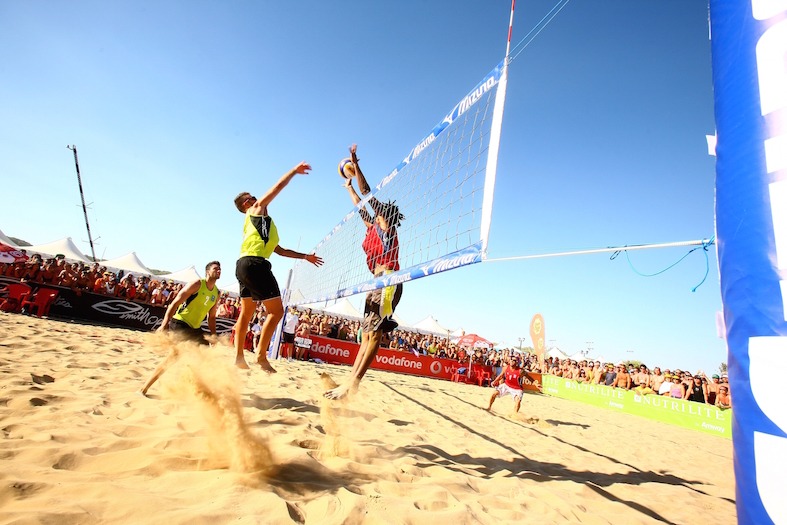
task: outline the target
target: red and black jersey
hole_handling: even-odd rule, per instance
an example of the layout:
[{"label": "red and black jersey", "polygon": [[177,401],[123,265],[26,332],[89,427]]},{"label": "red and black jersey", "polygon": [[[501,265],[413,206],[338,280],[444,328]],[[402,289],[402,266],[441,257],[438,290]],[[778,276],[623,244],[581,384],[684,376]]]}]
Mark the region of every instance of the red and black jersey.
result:
[{"label": "red and black jersey", "polygon": [[395,229],[385,232],[378,225],[374,224],[367,228],[367,234],[361,246],[366,254],[367,265],[370,271],[374,273],[377,266],[383,265],[390,270],[396,271],[400,269],[398,260],[399,250],[398,236]]}]

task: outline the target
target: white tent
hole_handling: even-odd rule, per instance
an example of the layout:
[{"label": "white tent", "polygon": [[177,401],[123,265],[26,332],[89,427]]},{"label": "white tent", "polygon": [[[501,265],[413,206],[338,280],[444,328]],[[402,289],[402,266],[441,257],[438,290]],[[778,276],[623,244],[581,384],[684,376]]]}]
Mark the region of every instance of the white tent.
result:
[{"label": "white tent", "polygon": [[465,330],[462,328],[457,328],[457,329],[450,332],[449,337],[452,340],[457,339],[462,336],[465,335]]},{"label": "white tent", "polygon": [[220,290],[224,292],[228,292],[231,295],[235,297],[239,296],[239,285],[238,281],[234,281],[234,282],[228,285],[224,286],[220,286]]},{"label": "white tent", "polygon": [[121,269],[127,272],[138,274],[143,274],[152,275],[152,272],[140,261],[135,252],[131,252],[123,256],[114,259],[101,261],[101,264],[106,267],[120,270]]},{"label": "white tent", "polygon": [[184,283],[189,283],[202,278],[202,277],[196,270],[194,266],[190,266],[177,272],[170,273],[157,276],[156,278],[176,281]]},{"label": "white tent", "polygon": [[557,358],[561,360],[566,359],[568,358],[567,354],[566,354],[556,347],[553,347],[548,349],[547,353],[547,357]]},{"label": "white tent", "polygon": [[450,332],[450,330],[440,325],[434,317],[431,315],[419,322],[414,324],[411,328],[423,331],[442,335],[447,337]]},{"label": "white tent", "polygon": [[322,309],[323,311],[346,317],[357,319],[361,319],[363,316],[350,302],[347,298],[343,298],[334,304]]},{"label": "white tent", "polygon": [[392,319],[398,323],[400,329],[410,330],[409,329],[411,328],[395,311],[392,316],[391,315]]},{"label": "white tent", "polygon": [[88,263],[92,262],[77,248],[70,236],[57,241],[23,248],[28,252],[38,253],[52,257],[59,254],[64,255],[67,260]]},{"label": "white tent", "polygon": [[[15,248],[18,247],[15,243],[0,230],[0,242],[7,245]],[[26,247],[21,247],[24,248]]]}]

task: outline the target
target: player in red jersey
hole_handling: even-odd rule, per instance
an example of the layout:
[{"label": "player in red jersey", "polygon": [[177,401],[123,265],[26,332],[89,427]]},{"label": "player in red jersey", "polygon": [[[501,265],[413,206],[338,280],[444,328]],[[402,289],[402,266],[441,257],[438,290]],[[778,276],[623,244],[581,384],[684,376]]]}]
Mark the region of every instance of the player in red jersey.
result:
[{"label": "player in red jersey", "polygon": [[[349,378],[346,382],[325,392],[325,398],[338,399],[345,397],[350,391],[355,391],[378,351],[383,333],[393,331],[398,325],[391,317],[401,297],[403,285],[400,284],[368,292],[365,303],[361,344]],[[384,203],[371,196],[368,202],[373,214],[364,207],[359,208],[359,214],[367,229],[362,248],[366,256],[367,267],[375,277],[391,272],[399,270],[399,244],[397,228],[404,218],[397,205],[392,202]],[[350,148],[351,158],[361,194],[368,195],[371,190],[358,164],[357,145],[353,144]],[[348,178],[345,185],[354,204],[358,204],[362,201],[352,184],[352,178]]]},{"label": "player in red jersey", "polygon": [[520,381],[523,372],[518,358],[512,357],[503,371],[491,384],[495,389],[489,401],[487,410],[491,412],[491,407],[498,396],[510,395],[514,398],[515,404],[515,412],[519,412],[523,393]]}]

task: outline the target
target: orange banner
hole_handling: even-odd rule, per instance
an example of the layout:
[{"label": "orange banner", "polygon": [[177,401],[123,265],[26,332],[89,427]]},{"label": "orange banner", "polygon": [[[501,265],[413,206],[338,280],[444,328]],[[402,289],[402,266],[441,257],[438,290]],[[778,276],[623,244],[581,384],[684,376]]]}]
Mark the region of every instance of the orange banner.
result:
[{"label": "orange banner", "polygon": [[533,347],[541,365],[543,367],[545,355],[545,326],[543,317],[540,313],[536,313],[532,319],[530,325],[530,336],[533,343]]}]

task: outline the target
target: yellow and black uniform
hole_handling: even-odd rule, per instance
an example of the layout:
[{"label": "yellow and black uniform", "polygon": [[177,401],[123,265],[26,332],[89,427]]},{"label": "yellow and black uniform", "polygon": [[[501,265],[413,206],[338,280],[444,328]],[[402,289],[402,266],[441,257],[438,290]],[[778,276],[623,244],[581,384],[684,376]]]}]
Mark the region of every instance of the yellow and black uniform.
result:
[{"label": "yellow and black uniform", "polygon": [[239,282],[240,297],[250,297],[256,301],[266,300],[280,296],[279,286],[271,270],[271,265],[268,259],[278,245],[279,239],[277,228],[271,217],[254,215],[247,211],[245,217],[240,257],[236,264],[236,276]]},{"label": "yellow and black uniform", "polygon": [[207,288],[207,281],[204,279],[200,281],[200,287],[198,291],[185,300],[176,313],[170,326],[172,329],[185,335],[190,338],[200,342],[204,342],[203,332],[201,326],[210,311],[219,299],[219,290],[215,283],[212,290]]}]

